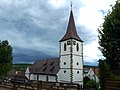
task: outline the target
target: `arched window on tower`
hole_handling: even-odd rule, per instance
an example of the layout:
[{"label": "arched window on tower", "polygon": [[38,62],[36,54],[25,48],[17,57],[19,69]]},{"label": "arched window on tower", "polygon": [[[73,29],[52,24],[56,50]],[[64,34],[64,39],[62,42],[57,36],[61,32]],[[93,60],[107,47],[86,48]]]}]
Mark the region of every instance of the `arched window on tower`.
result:
[{"label": "arched window on tower", "polygon": [[64,51],[66,51],[66,43],[64,43]]},{"label": "arched window on tower", "polygon": [[77,51],[79,51],[79,46],[78,42],[76,47]]}]

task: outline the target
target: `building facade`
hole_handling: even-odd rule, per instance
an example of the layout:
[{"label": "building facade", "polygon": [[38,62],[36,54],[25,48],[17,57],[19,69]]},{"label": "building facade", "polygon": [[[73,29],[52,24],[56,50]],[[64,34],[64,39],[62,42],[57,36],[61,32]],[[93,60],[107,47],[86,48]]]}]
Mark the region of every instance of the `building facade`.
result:
[{"label": "building facade", "polygon": [[99,82],[98,69],[96,68],[90,68],[86,76],[90,78],[90,80],[96,80],[94,81]]}]

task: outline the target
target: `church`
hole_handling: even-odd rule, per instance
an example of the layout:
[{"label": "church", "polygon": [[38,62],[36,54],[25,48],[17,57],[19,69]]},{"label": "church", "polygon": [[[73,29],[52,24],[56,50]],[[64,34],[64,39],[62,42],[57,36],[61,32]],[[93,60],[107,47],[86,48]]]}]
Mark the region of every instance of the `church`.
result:
[{"label": "church", "polygon": [[59,42],[59,57],[57,58],[52,58],[44,60],[38,60],[33,63],[30,67],[28,67],[25,73],[25,75],[28,79],[33,80],[38,80],[50,82],[64,82],[73,83],[77,83],[82,85],[83,83],[83,42],[77,33],[72,9],[71,8],[70,15],[68,25],[66,33]]}]

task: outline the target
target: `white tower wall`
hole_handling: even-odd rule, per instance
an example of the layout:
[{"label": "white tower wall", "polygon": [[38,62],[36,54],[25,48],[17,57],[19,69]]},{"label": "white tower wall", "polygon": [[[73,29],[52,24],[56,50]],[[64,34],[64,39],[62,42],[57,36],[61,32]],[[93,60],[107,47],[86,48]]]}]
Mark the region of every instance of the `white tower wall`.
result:
[{"label": "white tower wall", "polygon": [[[70,39],[62,42],[60,42],[60,71],[58,73],[58,81],[74,82],[76,83],[83,84],[83,46],[82,42],[78,41],[74,39]],[[65,45],[66,42],[66,50],[63,48],[65,48],[64,44]],[[70,43],[70,44],[67,43],[71,42]],[[77,45],[78,43],[78,46]],[[77,49],[78,48],[78,51]]]}]

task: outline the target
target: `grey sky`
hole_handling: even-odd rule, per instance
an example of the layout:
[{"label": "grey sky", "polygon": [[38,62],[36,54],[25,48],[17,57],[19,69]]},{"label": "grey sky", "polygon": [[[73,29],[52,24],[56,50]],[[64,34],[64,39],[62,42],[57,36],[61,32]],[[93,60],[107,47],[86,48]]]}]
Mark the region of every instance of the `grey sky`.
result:
[{"label": "grey sky", "polygon": [[[37,59],[48,57],[58,57],[59,55],[59,41],[63,36],[65,34],[68,23],[69,16],[70,12],[70,1],[68,0],[0,0],[0,40],[8,40],[13,48],[14,63],[26,62],[30,63]],[[78,34],[84,42],[85,46],[92,43],[92,42],[97,40],[97,36],[96,31],[95,31],[88,27],[83,24],[79,24],[79,20],[83,21],[79,18],[81,13],[80,12],[80,8],[86,7],[85,6],[85,4],[79,0],[74,0],[73,3],[73,7],[74,17]],[[85,62],[97,63],[97,59],[95,58],[90,58],[86,56],[88,54],[85,54]],[[86,15],[91,18],[93,18],[88,15],[90,14]]]}]

